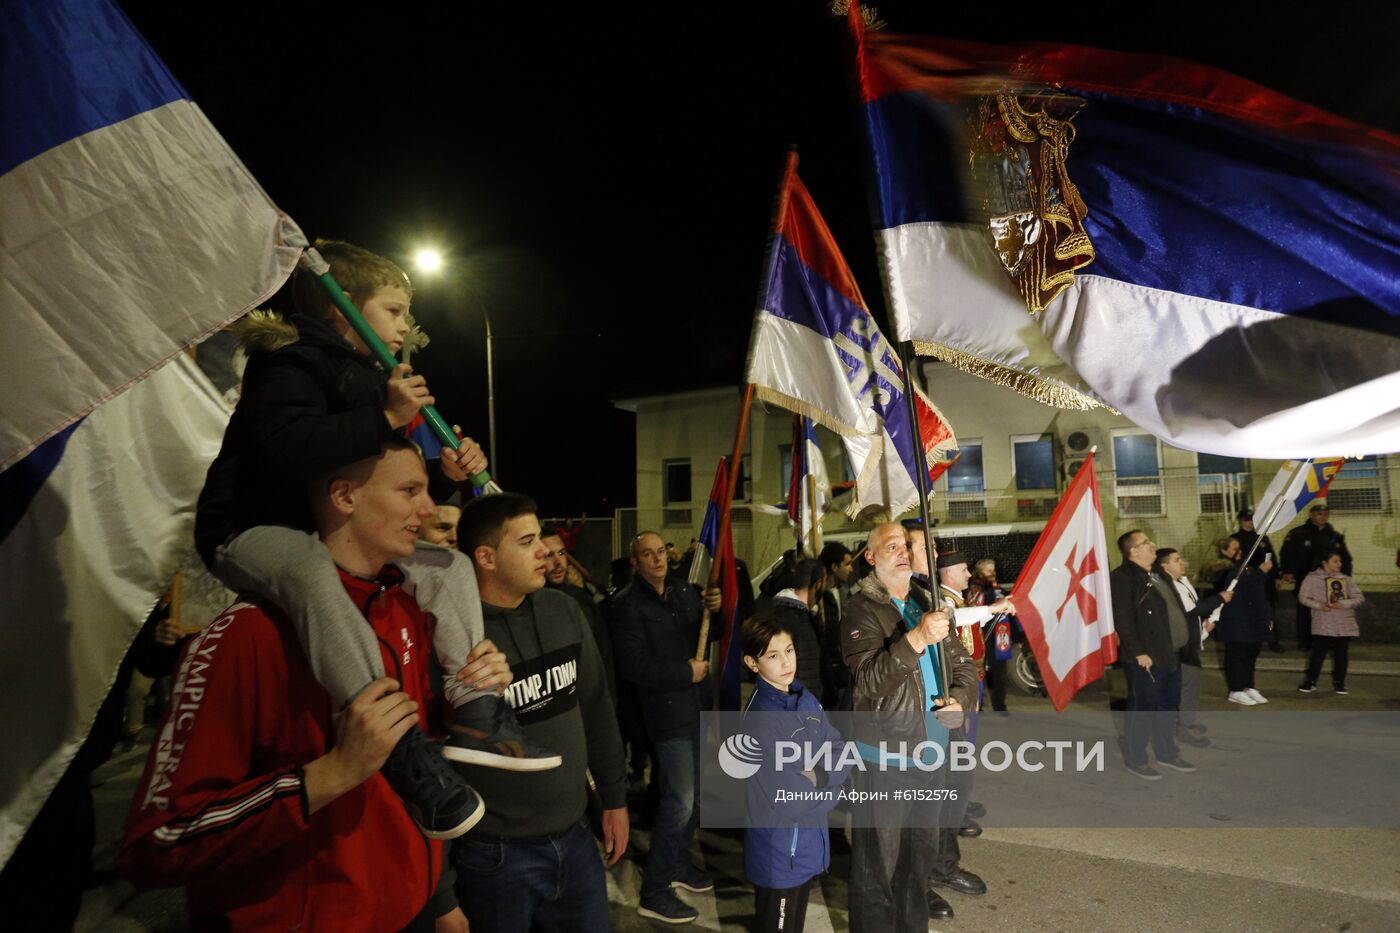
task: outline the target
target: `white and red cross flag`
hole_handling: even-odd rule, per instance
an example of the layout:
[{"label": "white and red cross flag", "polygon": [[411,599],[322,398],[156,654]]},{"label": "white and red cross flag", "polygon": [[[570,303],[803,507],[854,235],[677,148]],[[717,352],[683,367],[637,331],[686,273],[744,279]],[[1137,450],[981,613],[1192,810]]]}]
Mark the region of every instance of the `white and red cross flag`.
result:
[{"label": "white and red cross flag", "polygon": [[1109,555],[1091,454],[1074,478],[1043,531],[1014,587],[1017,616],[1034,654],[1049,697],[1056,711],[1062,711],[1082,687],[1101,678],[1116,656],[1109,577]]}]

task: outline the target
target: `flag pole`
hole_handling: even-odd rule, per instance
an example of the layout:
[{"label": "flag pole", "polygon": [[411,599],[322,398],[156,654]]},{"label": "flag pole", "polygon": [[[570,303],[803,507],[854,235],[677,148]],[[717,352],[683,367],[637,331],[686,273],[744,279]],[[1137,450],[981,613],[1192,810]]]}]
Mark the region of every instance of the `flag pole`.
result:
[{"label": "flag pole", "polygon": [[[899,346],[905,384],[904,393],[913,433],[913,444],[917,469],[916,482],[918,487],[920,516],[924,528],[925,552],[930,580],[930,596],[936,606],[942,603],[937,575],[933,531],[928,502],[930,493],[929,469],[921,432],[915,395],[914,355],[912,341],[902,341]],[[945,650],[938,650],[939,676],[937,699],[946,703],[951,700],[950,685],[950,666]],[[950,612],[950,623],[954,622]],[[950,635],[956,629],[950,628]]]},{"label": "flag pole", "polygon": [[[738,477],[742,469],[741,459],[748,428],[755,387],[753,383],[747,383],[743,394],[732,454],[729,460],[726,480],[727,488],[721,506],[715,559],[710,569],[707,590],[718,584],[723,562],[718,559],[730,534],[731,524],[731,508],[736,489]],[[700,634],[697,646],[696,659],[703,660],[708,646],[711,612],[706,608],[702,615]]]},{"label": "flag pole", "polygon": [[[1313,458],[1306,458],[1300,462],[1282,488],[1271,508],[1262,525],[1256,524],[1256,537],[1242,563],[1240,572],[1227,587],[1227,591],[1233,592],[1243,574],[1249,567],[1250,562],[1264,539],[1270,526],[1281,510],[1285,500],[1286,495],[1299,475],[1313,462]],[[1261,527],[1264,531],[1260,532]]]}]

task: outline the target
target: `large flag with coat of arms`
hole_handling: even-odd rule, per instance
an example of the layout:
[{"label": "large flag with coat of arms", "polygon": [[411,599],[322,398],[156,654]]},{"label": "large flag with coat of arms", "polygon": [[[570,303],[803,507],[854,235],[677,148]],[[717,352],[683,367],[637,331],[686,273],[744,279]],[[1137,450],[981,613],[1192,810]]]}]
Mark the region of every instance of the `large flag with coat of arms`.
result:
[{"label": "large flag with coat of arms", "polygon": [[1060,407],[1111,406],[1162,439],[1185,449],[1242,457],[1299,458],[1349,450],[1400,450],[1400,141],[1221,71],[1180,60],[1043,42],[1000,45],[865,30],[854,11],[863,110],[877,182],[878,231],[898,334],[926,353]]}]

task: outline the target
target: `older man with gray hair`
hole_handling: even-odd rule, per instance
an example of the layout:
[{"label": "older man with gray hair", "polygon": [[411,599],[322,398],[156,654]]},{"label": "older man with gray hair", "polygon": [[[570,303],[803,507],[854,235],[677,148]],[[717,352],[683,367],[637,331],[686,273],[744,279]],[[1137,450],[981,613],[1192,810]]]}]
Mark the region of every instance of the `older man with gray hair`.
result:
[{"label": "older man with gray hair", "polygon": [[[847,603],[841,633],[842,653],[854,680],[853,708],[858,720],[854,733],[868,759],[876,748],[938,741],[929,713],[934,712],[950,727],[959,726],[963,710],[974,708],[978,672],[961,641],[951,631],[949,612],[937,609],[930,591],[915,582],[904,528],[889,522],[873,530],[864,557],[875,568]],[[912,801],[918,794],[896,793],[853,829],[850,883],[851,931],[927,931],[929,918],[946,919],[954,915],[950,905],[926,886],[933,884],[972,894],[986,892],[982,879],[958,868],[956,852],[945,851],[938,828],[943,822],[958,826],[962,815],[941,813],[941,804]],[[944,772],[891,766],[885,756],[875,757],[881,767],[856,774],[861,790],[917,790],[942,787]],[[949,683],[941,683],[941,654],[946,656]],[[878,728],[869,714],[877,710],[882,718]]]}]

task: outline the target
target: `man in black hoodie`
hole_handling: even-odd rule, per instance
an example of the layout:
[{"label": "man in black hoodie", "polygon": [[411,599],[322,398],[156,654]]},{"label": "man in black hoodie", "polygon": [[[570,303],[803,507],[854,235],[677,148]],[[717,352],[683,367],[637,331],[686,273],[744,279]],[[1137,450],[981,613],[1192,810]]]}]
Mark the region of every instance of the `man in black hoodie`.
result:
[{"label": "man in black hoodie", "polygon": [[629,841],[625,757],[603,665],[589,622],[574,599],[545,585],[549,550],[543,541],[535,503],[526,497],[508,493],[477,498],[465,505],[458,530],[460,545],[474,563],[488,638],[504,651],[514,676],[505,696],[528,741],[559,750],[564,762],[558,769],[521,773],[461,765],[486,802],[487,816],[453,847],[460,901],[472,927],[480,930],[608,929],[610,924],[605,876],[586,820],[588,772],[592,774],[603,807],[601,821],[609,866],[619,861]]}]

